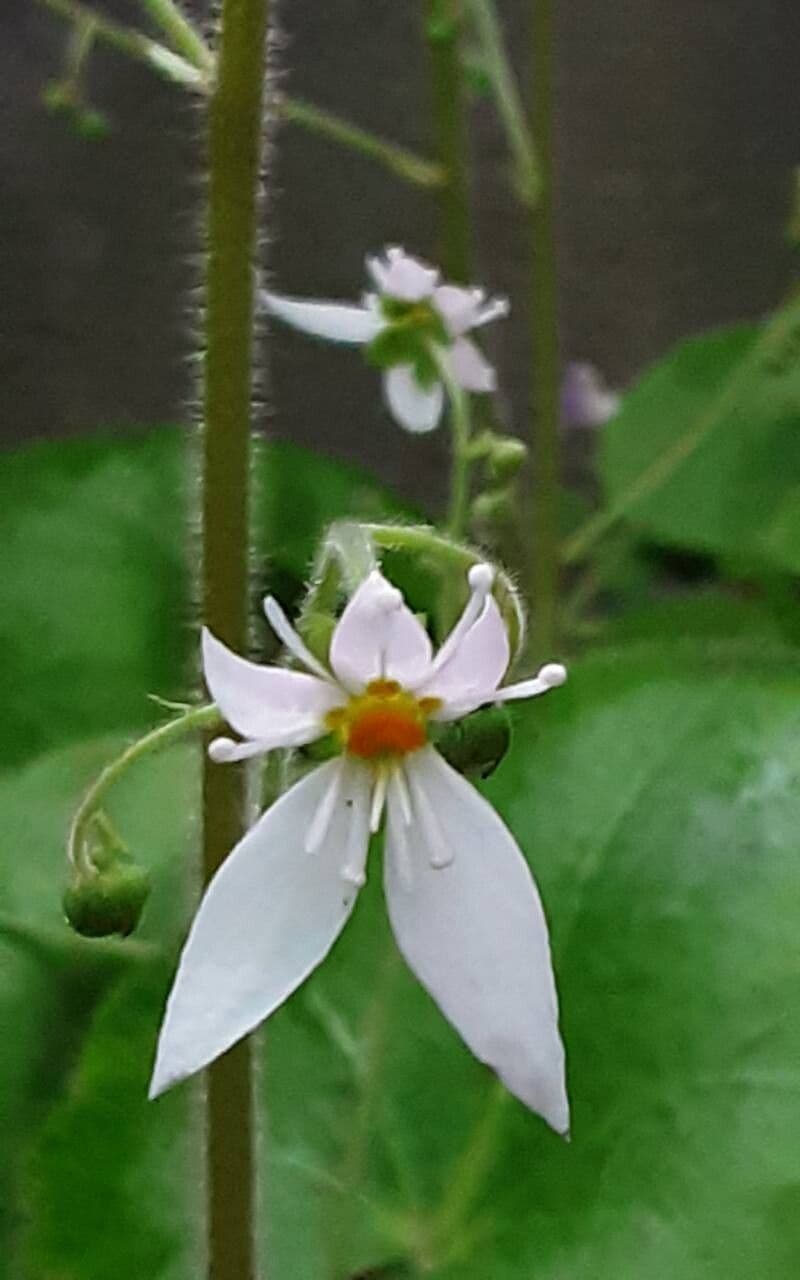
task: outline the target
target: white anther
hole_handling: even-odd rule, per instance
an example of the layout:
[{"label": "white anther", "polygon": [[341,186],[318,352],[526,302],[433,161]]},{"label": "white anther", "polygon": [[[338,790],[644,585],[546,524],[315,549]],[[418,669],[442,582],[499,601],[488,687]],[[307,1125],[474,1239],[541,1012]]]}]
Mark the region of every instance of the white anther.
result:
[{"label": "white anther", "polygon": [[542,667],[538,673],[538,678],[543,684],[549,688],[555,688],[564,684],[567,679],[567,670],[563,665],[555,663],[550,663]]},{"label": "white anther", "polygon": [[208,751],[209,758],[215,763],[225,763],[230,761],[237,745],[232,739],[225,737],[218,737],[209,744]]},{"label": "white anther", "polygon": [[471,567],[468,573],[468,580],[471,590],[477,595],[484,597],[488,594],[494,584],[495,574],[494,567],[487,563],[477,563]]}]

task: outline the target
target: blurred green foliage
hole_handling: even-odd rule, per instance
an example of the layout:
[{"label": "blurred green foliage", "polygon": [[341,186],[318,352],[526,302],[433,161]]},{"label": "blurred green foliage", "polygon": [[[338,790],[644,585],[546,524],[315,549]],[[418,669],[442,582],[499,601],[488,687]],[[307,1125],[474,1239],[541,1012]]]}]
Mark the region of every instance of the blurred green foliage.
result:
[{"label": "blurred green foliage", "polygon": [[[474,1061],[394,954],[381,901],[379,848],[353,921],[327,963],[272,1020],[265,1038],[262,1202],[258,1220],[279,1280],[324,1280],[368,1271],[469,1280],[613,1276],[617,1280],[792,1280],[800,1250],[800,1022],[797,1017],[800,793],[800,663],[792,636],[758,591],[739,599],[706,582],[701,593],[647,606],[637,578],[637,611],[614,621],[601,648],[573,664],[570,685],[540,703],[513,708],[512,750],[485,787],[530,856],[550,916],[574,1111],[573,1142],[566,1145],[510,1098],[498,1104],[488,1073]],[[150,1105],[144,1095],[164,998],[196,887],[190,873],[198,810],[198,756],[191,746],[156,758],[127,776],[114,795],[110,815],[137,859],[151,867],[154,889],[136,940],[95,943],[71,936],[60,916],[66,822],[84,786],[121,743],[157,716],[144,695],[184,693],[193,645],[186,549],[186,441],[165,430],[138,441],[39,446],[5,459],[0,487],[5,560],[0,592],[5,771],[0,781],[4,847],[0,934],[0,1089],[5,1115],[0,1191],[0,1271],[10,1279],[187,1280],[199,1274],[200,1145],[189,1084]],[[276,582],[286,600],[300,591],[320,529],[333,518],[396,515],[401,506],[360,474],[286,446],[272,446],[256,462],[270,503],[257,513],[260,543],[271,551],[252,588]],[[674,472],[657,505],[631,511],[650,537],[761,561],[770,511],[757,520],[742,477],[758,473],[714,452],[748,453],[751,412],[709,435],[705,477]],[[635,426],[666,443],[669,395],[700,387],[679,420],[692,421],[755,338],[744,331],[685,347],[644,379],[608,432],[605,470]],[[713,491],[719,476],[737,477],[745,519],[732,546]],[[463,1155],[485,1117],[484,1143],[465,1174]],[[709,491],[707,504],[679,496]],[[700,448],[684,466],[702,467]]]}]

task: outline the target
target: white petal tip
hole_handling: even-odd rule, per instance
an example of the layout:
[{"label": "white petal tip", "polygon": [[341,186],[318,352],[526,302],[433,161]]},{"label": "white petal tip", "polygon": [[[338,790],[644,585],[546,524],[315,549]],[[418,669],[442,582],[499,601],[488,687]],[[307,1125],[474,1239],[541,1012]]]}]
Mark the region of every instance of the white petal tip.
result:
[{"label": "white petal tip", "polygon": [[362,871],[358,871],[347,867],[342,870],[341,875],[343,881],[347,884],[357,889],[362,888],[366,883],[366,874]]},{"label": "white petal tip", "polygon": [[549,688],[555,688],[564,684],[567,679],[567,670],[562,664],[551,663],[542,667],[538,674],[539,680]]},{"label": "white petal tip", "polygon": [[212,762],[219,764],[228,763],[235,759],[238,744],[231,739],[226,737],[220,737],[215,739],[209,744],[208,751],[208,755]]},{"label": "white petal tip", "polygon": [[468,573],[468,580],[471,590],[476,593],[484,595],[490,591],[493,585],[495,577],[495,570],[489,563],[479,563],[472,566]]}]

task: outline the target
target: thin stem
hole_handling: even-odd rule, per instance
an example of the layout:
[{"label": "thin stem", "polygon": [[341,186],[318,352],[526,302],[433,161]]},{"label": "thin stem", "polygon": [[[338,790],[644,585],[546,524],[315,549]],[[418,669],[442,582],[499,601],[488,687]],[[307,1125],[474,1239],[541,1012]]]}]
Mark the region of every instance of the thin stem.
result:
[{"label": "thin stem", "polygon": [[200,70],[211,75],[214,69],[214,55],[200,33],[173,0],[141,0],[142,6],[152,19],[160,28],[167,39],[171,48]]},{"label": "thin stem", "polygon": [[[248,630],[249,487],[254,306],[259,177],[268,0],[223,0],[216,79],[209,107],[209,192],[204,387],[202,530],[202,604],[204,620],[220,639],[238,652],[247,650]],[[207,1115],[208,1125],[209,1267],[213,1280],[250,1280],[255,1274],[253,1227],[253,1130],[250,1043],[243,1041],[214,1063],[208,1073]],[[217,768],[205,758],[203,777],[203,877],[207,884],[244,831],[245,774],[242,767]]]},{"label": "thin stem", "polygon": [[277,113],[286,121],[304,128],[308,132],[321,136],[376,161],[405,181],[429,189],[442,187],[446,180],[445,171],[441,165],[418,156],[406,149],[386,140],[307,102],[289,97],[281,97],[276,104]]},{"label": "thin stem", "polygon": [[447,524],[447,530],[451,537],[460,538],[464,536],[468,517],[470,489],[469,483],[470,471],[473,462],[471,413],[469,396],[454,377],[445,352],[433,344],[431,351],[447,393],[451,436],[451,466],[450,503]]},{"label": "thin stem", "polygon": [[68,837],[67,846],[68,858],[73,865],[79,865],[83,859],[84,839],[88,825],[100,811],[102,801],[108,792],[133,765],[145,757],[174,744],[191,733],[213,730],[221,726],[223,721],[214,704],[193,708],[177,718],[157,728],[135,742],[104,768],[89,788],[73,818]]},{"label": "thin stem", "polygon": [[468,141],[464,80],[460,49],[462,21],[461,0],[424,0],[424,17],[431,67],[433,111],[437,156],[448,178],[439,193],[440,231],[441,244],[439,258],[447,278],[466,284],[471,277],[471,224],[469,198]]},{"label": "thin stem", "polygon": [[530,217],[532,268],[531,290],[532,324],[531,340],[532,402],[535,407],[532,428],[532,458],[534,475],[533,554],[532,579],[536,626],[534,636],[535,656],[542,658],[553,655],[557,642],[559,567],[559,364],[557,288],[554,219],[553,160],[553,25],[552,0],[533,0],[532,101],[533,130],[539,146],[541,184],[539,200]]},{"label": "thin stem", "polygon": [[484,68],[491,85],[500,118],[503,124],[514,163],[514,185],[519,198],[532,208],[539,198],[541,186],[537,149],[523,109],[517,85],[505,48],[495,6],[492,0],[465,0],[479,42]]},{"label": "thin stem", "polygon": [[206,75],[193,64],[171,50],[132,28],[118,24],[75,0],[36,0],[41,4],[60,17],[75,25],[91,23],[93,36],[135,60],[143,61],[165,78],[199,92],[206,92]]}]

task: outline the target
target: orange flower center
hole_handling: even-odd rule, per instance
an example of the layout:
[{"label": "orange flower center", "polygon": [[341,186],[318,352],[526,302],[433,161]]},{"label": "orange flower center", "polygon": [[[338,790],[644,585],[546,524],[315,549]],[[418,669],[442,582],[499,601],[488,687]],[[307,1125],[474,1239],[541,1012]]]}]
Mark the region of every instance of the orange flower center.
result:
[{"label": "orange flower center", "polygon": [[351,754],[366,760],[371,760],[404,755],[419,749],[427,743],[427,720],[440,706],[440,700],[435,698],[415,698],[395,681],[379,679],[371,682],[362,694],[352,697],[346,706],[334,709],[325,717],[328,728],[337,735],[344,749]]}]

